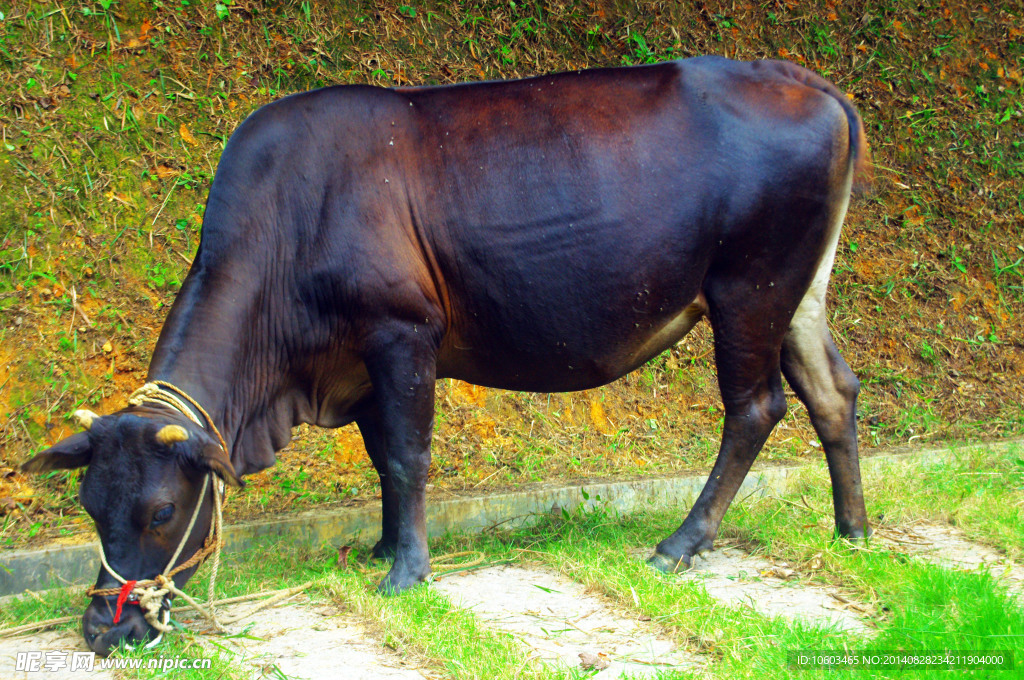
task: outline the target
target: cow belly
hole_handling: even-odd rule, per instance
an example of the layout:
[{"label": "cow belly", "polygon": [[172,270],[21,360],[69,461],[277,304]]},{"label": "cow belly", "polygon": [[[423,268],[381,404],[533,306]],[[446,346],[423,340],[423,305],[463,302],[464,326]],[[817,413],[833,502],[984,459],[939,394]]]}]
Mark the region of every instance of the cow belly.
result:
[{"label": "cow belly", "polygon": [[[439,360],[438,377],[450,377],[489,387],[519,391],[548,392],[565,392],[594,388],[611,382],[625,375],[672,346],[688,333],[707,311],[702,293],[679,312],[650,325],[632,324],[631,330],[624,330],[620,333],[589,336],[597,340],[600,351],[581,351],[583,347],[556,342],[545,349],[529,342],[515,342],[517,335],[513,330],[494,334],[488,339],[478,335],[471,341],[451,334],[447,339]],[[587,329],[579,329],[580,333],[586,335]]]},{"label": "cow belly", "polygon": [[[652,334],[633,352],[630,362],[634,368],[640,366],[667,349],[673,346],[689,333],[695,325],[707,311],[706,302],[702,293],[695,299],[678,315],[670,319],[668,323]],[[626,372],[633,369],[629,368]]]}]

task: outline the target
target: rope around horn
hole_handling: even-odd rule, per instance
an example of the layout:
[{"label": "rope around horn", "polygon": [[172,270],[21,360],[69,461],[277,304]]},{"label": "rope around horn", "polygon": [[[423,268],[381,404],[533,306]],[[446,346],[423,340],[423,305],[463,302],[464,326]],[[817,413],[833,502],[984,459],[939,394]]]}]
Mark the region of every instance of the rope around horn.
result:
[{"label": "rope around horn", "polygon": [[[125,579],[108,564],[101,540],[99,544],[99,556],[104,569],[123,585],[119,588],[89,588],[86,593],[90,597],[118,596],[114,624],[119,623],[122,607],[126,602],[138,604],[148,624],[161,633],[150,645],[158,643],[163,633],[171,631],[169,596],[179,596],[209,621],[217,632],[226,632],[216,616],[214,592],[223,544],[223,484],[212,471],[204,479],[203,486],[188,525],[177,548],[163,571],[152,579],[134,581]],[[226,455],[228,451],[225,441],[212,419],[202,406],[181,389],[164,381],[153,381],[145,384],[129,396],[128,403],[137,406],[147,402],[164,404],[181,413],[200,427],[212,430]],[[173,577],[184,570],[201,564],[213,554],[212,570],[208,584],[207,607],[201,605],[174,584]],[[202,547],[190,558],[178,566],[174,566],[194,528],[207,490],[212,485],[214,511],[209,533]],[[186,402],[207,420],[205,425]]]},{"label": "rope around horn", "polygon": [[[200,427],[205,429],[208,425],[217,438],[219,443],[226,455],[229,455],[228,448],[219,430],[208,413],[200,404],[181,389],[165,381],[155,380],[146,383],[130,395],[128,399],[129,404],[138,406],[145,402],[160,403],[170,406],[187,417]],[[196,410],[206,421],[206,425],[199,420],[192,408]],[[186,402],[192,407],[186,406]]]}]

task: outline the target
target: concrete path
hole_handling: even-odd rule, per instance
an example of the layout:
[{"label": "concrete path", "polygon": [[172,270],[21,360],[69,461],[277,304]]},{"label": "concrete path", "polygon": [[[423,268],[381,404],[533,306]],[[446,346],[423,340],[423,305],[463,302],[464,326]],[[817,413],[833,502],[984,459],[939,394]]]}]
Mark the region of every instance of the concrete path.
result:
[{"label": "concrete path", "polygon": [[431,587],[447,596],[459,606],[470,609],[491,626],[514,634],[530,652],[531,656],[552,664],[600,669],[594,677],[606,680],[628,674],[632,677],[652,676],[660,671],[678,668],[693,668],[704,663],[700,658],[681,650],[652,623],[619,611],[605,599],[587,592],[583,586],[553,572],[514,566],[503,566],[456,574],[434,581]]},{"label": "concrete path", "polygon": [[836,589],[809,583],[785,563],[751,555],[737,548],[725,547],[693,560],[692,568],[681,576],[701,583],[711,597],[730,604],[747,606],[767,616],[781,616],[793,620],[834,627],[841,632],[868,633],[871,629],[865,622],[870,609],[866,604],[853,602],[839,593]]},{"label": "concrete path", "polygon": [[[212,651],[215,644],[223,659],[228,658],[233,667],[244,665],[254,680],[277,680],[283,676],[291,680],[320,680],[326,678],[343,678],[347,680],[419,680],[441,678],[438,674],[419,669],[417,665],[389,650],[355,618],[344,614],[334,605],[314,604],[307,601],[289,603],[259,612],[256,616],[227,626],[233,635],[222,637],[208,636],[203,646]],[[242,604],[220,610],[226,615],[244,612],[252,604]]]},{"label": "concrete path", "polygon": [[969,571],[986,569],[996,578],[1005,584],[1011,592],[1024,593],[1024,566],[1015,563],[991,548],[973,542],[958,528],[921,521],[904,527],[887,528],[876,531],[876,536],[887,548],[926,560],[950,569]]}]

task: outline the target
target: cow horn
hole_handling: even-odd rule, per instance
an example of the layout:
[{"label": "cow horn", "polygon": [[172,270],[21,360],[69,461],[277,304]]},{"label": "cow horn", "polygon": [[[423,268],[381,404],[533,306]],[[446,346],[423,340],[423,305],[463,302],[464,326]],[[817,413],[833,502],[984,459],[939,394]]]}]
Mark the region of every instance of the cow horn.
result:
[{"label": "cow horn", "polygon": [[156,438],[159,443],[166,445],[170,445],[174,443],[187,441],[190,437],[186,429],[178,425],[166,425],[157,432]]},{"label": "cow horn", "polygon": [[74,411],[73,415],[81,426],[86,430],[90,429],[94,421],[100,417],[90,410],[84,409]]}]

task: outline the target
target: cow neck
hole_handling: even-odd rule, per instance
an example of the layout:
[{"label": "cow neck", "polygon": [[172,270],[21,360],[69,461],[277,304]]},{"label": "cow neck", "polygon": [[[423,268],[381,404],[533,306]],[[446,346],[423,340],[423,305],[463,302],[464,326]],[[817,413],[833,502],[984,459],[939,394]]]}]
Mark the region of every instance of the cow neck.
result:
[{"label": "cow neck", "polygon": [[253,473],[273,464],[276,452],[290,439],[291,422],[284,422],[292,410],[277,397],[280,364],[274,357],[264,356],[270,346],[258,346],[257,341],[268,324],[252,312],[259,291],[247,290],[246,283],[209,274],[215,267],[205,266],[200,252],[173,305],[157,342],[146,381],[163,380],[190,394],[208,412],[211,421],[223,435],[231,463],[239,476]]}]

